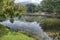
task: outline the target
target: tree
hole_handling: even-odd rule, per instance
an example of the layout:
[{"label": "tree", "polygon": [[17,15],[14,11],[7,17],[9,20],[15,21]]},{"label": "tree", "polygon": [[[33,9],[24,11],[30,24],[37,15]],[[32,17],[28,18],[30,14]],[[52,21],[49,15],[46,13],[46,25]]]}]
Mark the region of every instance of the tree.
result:
[{"label": "tree", "polygon": [[60,0],[43,0],[41,3],[42,9],[47,12],[53,12],[60,13]]},{"label": "tree", "polygon": [[27,12],[31,12],[32,13],[38,11],[38,6],[34,4],[31,3],[26,5],[27,9]]},{"label": "tree", "polygon": [[13,22],[13,18],[16,16],[21,17],[22,15],[20,14],[26,11],[24,6],[19,5],[15,5],[14,2],[14,0],[1,0],[1,10],[0,15],[1,15],[7,18],[7,17],[10,18],[10,21]]}]

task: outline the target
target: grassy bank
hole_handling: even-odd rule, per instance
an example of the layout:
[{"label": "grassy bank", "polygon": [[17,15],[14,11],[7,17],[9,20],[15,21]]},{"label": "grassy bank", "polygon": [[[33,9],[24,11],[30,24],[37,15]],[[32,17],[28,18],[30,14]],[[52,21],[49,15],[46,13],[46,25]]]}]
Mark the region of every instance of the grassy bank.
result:
[{"label": "grassy bank", "polygon": [[60,28],[60,19],[54,18],[48,18],[44,20],[41,24],[42,28],[45,30],[58,30],[59,32]]},{"label": "grassy bank", "polygon": [[60,40],[60,19],[54,18],[47,18],[43,20],[41,24],[41,26],[46,33],[51,37],[54,39],[57,38],[59,40]]},{"label": "grassy bank", "polygon": [[15,31],[10,30],[4,26],[0,25],[0,40],[34,40],[34,39],[23,34],[18,32],[13,32]]}]

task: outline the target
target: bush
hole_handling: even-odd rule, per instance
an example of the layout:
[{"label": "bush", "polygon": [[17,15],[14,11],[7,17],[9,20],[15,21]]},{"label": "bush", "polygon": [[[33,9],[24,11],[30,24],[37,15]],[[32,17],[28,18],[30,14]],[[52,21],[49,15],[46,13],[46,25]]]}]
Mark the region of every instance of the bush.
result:
[{"label": "bush", "polygon": [[41,25],[44,30],[48,30],[46,29],[51,30],[60,30],[60,19],[55,18],[51,19],[53,18],[47,18],[49,19],[45,19],[41,24]]}]

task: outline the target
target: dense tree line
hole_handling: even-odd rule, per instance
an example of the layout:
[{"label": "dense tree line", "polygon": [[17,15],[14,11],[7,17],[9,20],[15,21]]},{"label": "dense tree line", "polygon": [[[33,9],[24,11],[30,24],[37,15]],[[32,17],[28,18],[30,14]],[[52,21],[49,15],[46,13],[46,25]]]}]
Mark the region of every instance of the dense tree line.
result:
[{"label": "dense tree line", "polygon": [[56,13],[60,14],[60,0],[43,0],[41,3],[42,9],[43,11],[53,13],[51,12]]},{"label": "dense tree line", "polygon": [[31,13],[41,11],[45,12],[52,13],[60,14],[60,0],[43,0],[40,5],[36,5],[31,3],[26,5],[27,6],[23,6],[19,4],[15,5],[17,4],[14,4],[14,0],[0,0],[0,16],[4,18],[8,18],[6,17],[12,18],[16,16],[21,17],[22,15],[21,14],[26,12],[30,12]]},{"label": "dense tree line", "polygon": [[40,7],[41,6],[37,5],[31,3],[26,5],[27,9],[27,12],[34,13],[34,12],[38,12],[40,8]]},{"label": "dense tree line", "polygon": [[27,6],[27,11],[30,12],[38,12],[39,11],[51,13],[55,13],[60,15],[60,0],[44,0],[40,3],[42,4],[37,5],[30,3],[32,4],[27,4],[27,5],[26,8]]}]

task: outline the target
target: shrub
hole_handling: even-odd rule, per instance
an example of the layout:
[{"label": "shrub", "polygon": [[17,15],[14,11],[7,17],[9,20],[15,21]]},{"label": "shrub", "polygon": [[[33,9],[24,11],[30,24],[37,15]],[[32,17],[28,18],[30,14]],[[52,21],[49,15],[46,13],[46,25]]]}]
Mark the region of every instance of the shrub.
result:
[{"label": "shrub", "polygon": [[49,19],[45,19],[41,24],[42,28],[45,30],[49,29],[48,30],[54,29],[52,30],[60,30],[60,19],[55,18],[51,19],[53,18],[47,18]]}]

